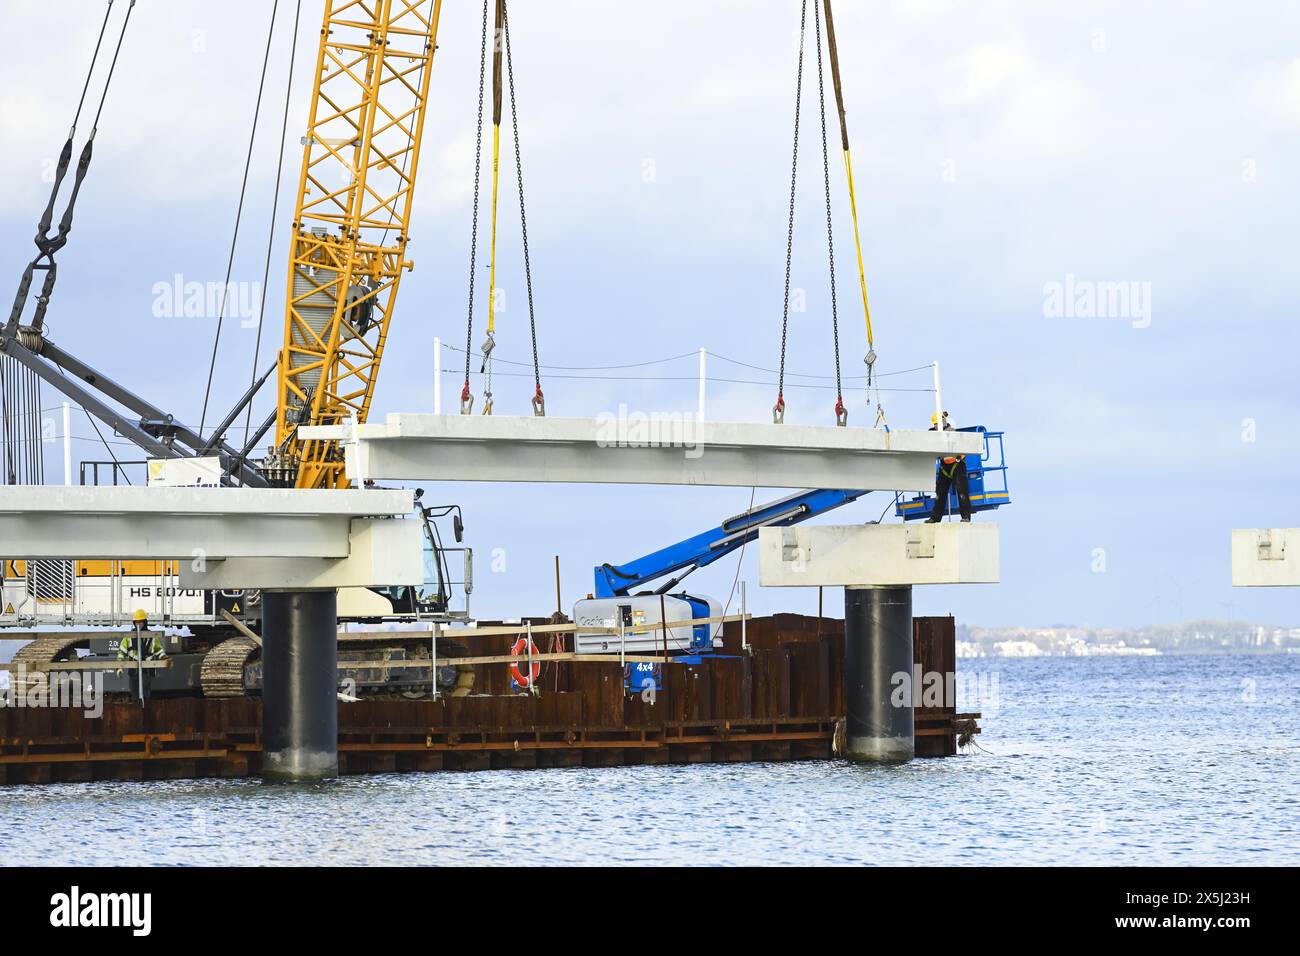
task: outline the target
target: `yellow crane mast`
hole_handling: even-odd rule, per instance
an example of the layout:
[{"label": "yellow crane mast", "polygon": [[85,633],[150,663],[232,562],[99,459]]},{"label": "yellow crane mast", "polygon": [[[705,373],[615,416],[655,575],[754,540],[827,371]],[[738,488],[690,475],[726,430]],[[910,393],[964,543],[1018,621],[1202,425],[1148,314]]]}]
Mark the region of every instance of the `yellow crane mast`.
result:
[{"label": "yellow crane mast", "polygon": [[301,439],[299,427],[367,420],[401,274],[413,264],[405,257],[441,0],[326,0],[291,240],[284,344],[278,359],[277,449],[267,475],[278,483],[310,488],[347,486],[338,442]]}]

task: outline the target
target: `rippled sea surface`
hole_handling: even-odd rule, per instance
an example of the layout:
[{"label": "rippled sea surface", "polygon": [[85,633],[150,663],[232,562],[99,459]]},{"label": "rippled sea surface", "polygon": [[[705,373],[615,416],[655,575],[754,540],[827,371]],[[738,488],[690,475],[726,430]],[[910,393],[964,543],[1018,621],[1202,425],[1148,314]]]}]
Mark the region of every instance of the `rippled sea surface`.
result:
[{"label": "rippled sea surface", "polygon": [[1299,864],[1300,860],[1300,656],[963,660],[962,671],[984,675],[982,698],[961,703],[984,711],[981,747],[964,756],[885,768],[824,762],[386,775],[350,778],[315,787],[264,786],[254,781],[189,781],[0,787],[0,862],[8,864],[769,864],[1138,864]]}]

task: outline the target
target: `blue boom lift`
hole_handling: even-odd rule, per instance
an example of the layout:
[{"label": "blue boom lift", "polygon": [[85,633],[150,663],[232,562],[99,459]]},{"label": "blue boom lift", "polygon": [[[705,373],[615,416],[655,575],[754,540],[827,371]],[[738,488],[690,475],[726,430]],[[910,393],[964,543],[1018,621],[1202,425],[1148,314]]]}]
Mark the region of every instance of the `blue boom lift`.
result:
[{"label": "blue boom lift", "polygon": [[[869,493],[864,490],[820,489],[800,492],[731,517],[715,527],[622,565],[602,564],[594,569],[594,593],[574,606],[575,650],[580,653],[671,654],[677,659],[694,664],[721,647],[721,624],[671,625],[675,621],[702,621],[722,616],[722,606],[714,599],[673,590],[692,572],[720,560],[756,538],[761,528],[791,526],[846,505]],[[1001,432],[993,432],[979,426],[960,430],[982,433],[985,445],[981,456],[966,456],[973,511],[988,511],[1009,503]],[[625,665],[625,685],[631,690],[660,686],[659,664]],[[934,495],[922,494],[896,502],[896,514],[906,521],[928,517],[933,509]],[[634,628],[657,625],[666,620],[670,625],[612,637],[607,628]],[[949,512],[957,512],[956,492],[951,494]],[[651,588],[651,583],[667,576],[667,580]]]},{"label": "blue boom lift", "polygon": [[[728,555],[756,538],[760,528],[790,526],[849,503],[868,493],[864,490],[821,489],[801,492],[739,514],[706,531],[622,565],[602,564],[594,569],[594,594],[574,606],[575,650],[582,653],[674,654],[680,660],[695,663],[721,646],[721,624],[716,622],[674,626],[613,637],[606,632],[584,633],[582,626],[597,628],[623,627],[628,628],[677,621],[705,621],[722,616],[723,607],[715,600],[682,592],[671,593],[687,575]],[[625,665],[625,687],[637,691],[660,686],[659,664],[640,663]],[[631,593],[671,574],[667,581],[651,589]]]}]

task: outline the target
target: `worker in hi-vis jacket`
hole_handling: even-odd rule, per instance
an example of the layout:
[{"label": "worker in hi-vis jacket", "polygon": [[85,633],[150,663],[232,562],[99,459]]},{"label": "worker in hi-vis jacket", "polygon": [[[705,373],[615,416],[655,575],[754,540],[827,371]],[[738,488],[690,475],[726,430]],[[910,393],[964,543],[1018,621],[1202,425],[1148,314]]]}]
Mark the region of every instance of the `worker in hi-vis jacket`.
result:
[{"label": "worker in hi-vis jacket", "polygon": [[133,630],[119,641],[118,660],[130,666],[130,662],[135,661],[137,695],[142,705],[148,698],[152,674],[152,670],[146,672],[143,666],[144,660],[160,660],[166,656],[161,642],[155,632],[149,631],[147,613],[142,610],[136,610],[133,615]]},{"label": "worker in hi-vis jacket", "polygon": [[[955,486],[958,497],[959,507],[962,522],[969,522],[971,518],[971,509],[967,471],[964,455],[942,457],[939,463],[936,481],[936,501],[928,523],[938,523],[947,510],[950,488]],[[954,430],[948,419],[948,414],[945,410],[942,414],[942,430]],[[931,417],[932,424],[930,430],[940,430],[939,415],[936,411]]]}]

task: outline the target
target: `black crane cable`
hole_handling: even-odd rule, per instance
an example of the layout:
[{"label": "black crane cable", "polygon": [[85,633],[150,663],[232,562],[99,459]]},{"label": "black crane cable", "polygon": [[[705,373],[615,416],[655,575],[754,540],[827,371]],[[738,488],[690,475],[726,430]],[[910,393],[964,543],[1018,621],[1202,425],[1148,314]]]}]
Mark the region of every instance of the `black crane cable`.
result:
[{"label": "black crane cable", "polygon": [[219,312],[198,433],[201,438],[205,426],[224,317],[237,242],[246,194],[253,151],[267,73],[279,0],[274,0],[261,73],[238,203]]},{"label": "black crane cable", "polygon": [[109,0],[104,19],[101,26],[89,68],[87,72],[72,125],[70,135],[75,132],[86,98],[96,62],[100,51],[115,0]]},{"label": "black crane cable", "polygon": [[[135,0],[131,0],[118,39],[92,126],[90,142],[93,142],[111,82],[113,78],[128,24],[135,5]],[[120,471],[128,486],[132,483],[103,434],[97,422],[83,406],[82,410],[91,424],[113,463],[115,470]],[[82,174],[78,176],[73,195],[66,210],[60,228],[61,235],[65,236],[71,225],[71,216],[84,170]],[[93,71],[94,59],[98,55],[99,47],[98,41],[90,69]],[[81,108],[80,102],[76,115],[79,120]],[[60,371],[66,378],[66,372],[59,366]],[[82,99],[86,95],[83,89]],[[109,4],[111,12],[112,0]],[[89,141],[86,150],[90,148]]]},{"label": "black crane cable", "polygon": [[[250,388],[257,383],[265,309],[266,292],[276,228],[289,114],[301,10],[301,0],[297,0],[291,40],[291,53],[285,92],[281,131],[271,214],[271,224],[268,237],[261,297],[250,383]],[[244,438],[246,444],[251,433],[252,398],[249,398]]]},{"label": "black crane cable", "polygon": [[[109,68],[92,127],[91,139],[99,126],[98,125],[118,60],[127,28],[135,5],[136,0],[130,0],[128,7]],[[96,56],[98,52],[98,44],[97,43]],[[80,112],[80,104],[78,110],[78,117]]]},{"label": "black crane cable", "polygon": [[806,30],[806,16],[807,0],[803,0],[801,7],[801,23],[797,73],[792,162],[784,287],[784,299],[778,377],[778,396],[773,411],[774,423],[783,421],[784,407],[783,389],[787,346],[793,243],[794,221],[796,202],[797,168],[802,90],[802,79]]},{"label": "black crane cable", "polygon": [[465,356],[465,377],[461,397],[461,414],[468,414],[472,405],[472,395],[470,389],[473,314],[477,243],[477,231],[480,200],[482,143],[483,139],[483,121],[485,90],[489,0],[484,0],[482,23],[482,37],[480,47],[480,73],[478,97],[476,142],[469,271],[469,285]]},{"label": "black crane cable", "polygon": [[39,221],[34,241],[38,251],[24,271],[10,315],[9,326],[15,332],[29,296],[31,280],[42,259],[46,261],[44,268],[46,274],[31,325],[39,331],[57,278],[57,268],[53,255],[65,245],[72,226],[74,208],[92,157],[95,133],[114,74],[117,60],[136,0],[131,2],[123,22],[112,61],[104,85],[92,130],[78,160],[73,189],[60,221],[58,234],[52,239],[49,234],[53,219],[55,205],[70,163],[74,138],[114,4],[110,0],[96,43],[70,130],[60,153],[48,201]]},{"label": "black crane cable", "polygon": [[836,289],[836,284],[828,148],[821,29],[820,7],[814,4],[815,35],[817,46],[818,79],[824,176],[831,304],[837,396],[835,411],[837,424],[844,425],[847,421],[847,411],[843,403]]},{"label": "black crane cable", "polygon": [[503,36],[515,154],[521,222],[521,232],[529,314],[535,386],[535,394],[532,400],[535,412],[544,416],[544,397],[540,381],[540,367],[534,306],[534,298],[531,274],[519,134],[519,126],[517,118],[515,90],[512,72],[507,8],[503,16]]},{"label": "black crane cable", "polygon": [[[52,293],[56,271],[52,255],[64,245],[71,230],[74,208],[92,156],[92,146],[136,1],[130,0],[115,47],[98,104],[91,133],[82,151],[72,193],[60,221],[59,232],[52,240],[49,236],[54,207],[70,160],[73,138],[83,110],[115,1],[109,0],[67,139],[62,152],[48,203],[40,222],[35,240],[40,254],[28,267],[13,308],[11,322],[18,323],[25,303],[30,275],[42,256],[48,260],[47,278],[38,303],[38,311],[32,323],[37,326],[43,321],[45,308]],[[94,419],[83,406],[82,410],[87,416],[117,469],[121,467]],[[35,402],[39,407],[39,382],[35,394]],[[123,477],[130,484],[130,478],[123,473]],[[66,372],[59,366],[60,373],[66,376]]]}]

